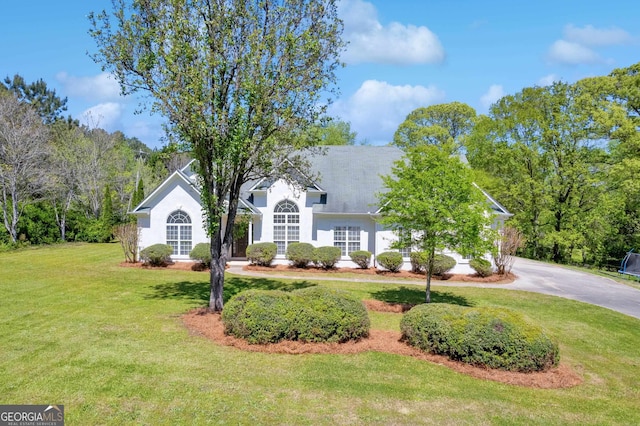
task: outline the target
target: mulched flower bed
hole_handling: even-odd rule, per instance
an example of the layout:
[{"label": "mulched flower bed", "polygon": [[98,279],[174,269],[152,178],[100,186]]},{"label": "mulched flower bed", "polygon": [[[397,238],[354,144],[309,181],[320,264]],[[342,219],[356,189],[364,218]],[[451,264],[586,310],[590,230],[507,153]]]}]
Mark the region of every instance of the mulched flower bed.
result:
[{"label": "mulched flower bed", "polygon": [[[428,354],[410,346],[401,341],[401,333],[393,331],[371,330],[369,337],[354,342],[340,343],[310,343],[287,341],[273,344],[255,345],[248,344],[245,340],[225,335],[222,321],[219,314],[209,312],[202,307],[185,314],[182,318],[185,325],[192,334],[203,336],[220,345],[231,346],[241,350],[281,354],[354,354],[369,351],[378,351],[408,356],[445,366],[461,373],[481,379],[526,387],[550,389],[572,387],[582,383],[582,379],[568,366],[562,363],[558,367],[545,372],[525,373],[511,372],[477,367],[451,360],[444,356]],[[369,310],[379,310],[387,312],[403,312],[411,306],[400,304],[388,304],[380,301],[366,300],[365,304]]]}]

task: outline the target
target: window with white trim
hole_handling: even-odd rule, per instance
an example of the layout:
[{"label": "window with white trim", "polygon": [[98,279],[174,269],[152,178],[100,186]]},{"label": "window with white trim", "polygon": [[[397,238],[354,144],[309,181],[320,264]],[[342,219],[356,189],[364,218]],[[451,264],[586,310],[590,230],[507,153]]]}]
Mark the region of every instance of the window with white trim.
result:
[{"label": "window with white trim", "polygon": [[[405,259],[406,258],[410,257],[410,254],[412,250],[411,246],[407,246],[409,247],[403,247],[398,249],[398,250],[402,255]],[[400,239],[405,238],[409,239],[410,235],[410,231],[406,231],[405,229],[400,229],[397,231]]]},{"label": "window with white trim", "polygon": [[336,226],[334,229],[334,246],[341,248],[341,256],[347,256],[352,252],[360,250],[360,227],[354,226]]},{"label": "window with white trim", "polygon": [[300,222],[298,206],[293,202],[289,200],[285,200],[278,203],[274,209],[274,221],[273,240],[277,247],[277,255],[284,255],[289,244],[293,242],[299,242],[299,222]]},{"label": "window with white trim", "polygon": [[192,249],[192,228],[190,215],[181,210],[177,210],[170,214],[167,220],[166,233],[166,243],[172,247],[174,255],[189,255]]}]

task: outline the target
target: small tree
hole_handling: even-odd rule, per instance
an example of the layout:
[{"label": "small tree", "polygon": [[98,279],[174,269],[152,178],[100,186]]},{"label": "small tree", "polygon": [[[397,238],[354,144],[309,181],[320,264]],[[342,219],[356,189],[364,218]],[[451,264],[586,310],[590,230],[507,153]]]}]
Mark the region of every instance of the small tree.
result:
[{"label": "small tree", "polygon": [[427,253],[426,282],[426,302],[430,304],[430,289],[435,253],[446,248],[455,249],[464,254],[484,254],[491,246],[490,216],[481,191],[473,184],[470,169],[457,158],[450,156],[448,152],[431,145],[421,145],[407,149],[404,159],[396,162],[393,169],[393,176],[383,176],[384,187],[387,191],[378,195],[381,207],[380,223],[389,227],[398,234],[398,241],[391,246],[395,248],[415,247]]},{"label": "small tree", "polygon": [[508,226],[502,230],[496,244],[493,255],[493,259],[497,269],[497,274],[505,274],[511,272],[511,270],[515,261],[515,255],[518,249],[524,247],[525,241],[524,237],[521,231],[513,227]]},{"label": "small tree", "polygon": [[142,178],[141,177],[138,181],[137,187],[133,194],[131,203],[131,207],[132,209],[138,206],[144,199],[145,198],[144,183]]},{"label": "small tree", "polygon": [[104,195],[101,214],[100,221],[102,225],[104,232],[102,237],[105,242],[109,242],[112,237],[113,227],[116,222],[113,207],[113,202],[112,193],[109,185],[106,185],[104,191]]},{"label": "small tree", "polygon": [[124,252],[126,262],[132,263],[136,263],[137,259],[138,241],[139,241],[140,231],[136,223],[128,223],[124,224],[118,225],[113,228],[113,234],[119,241]]}]

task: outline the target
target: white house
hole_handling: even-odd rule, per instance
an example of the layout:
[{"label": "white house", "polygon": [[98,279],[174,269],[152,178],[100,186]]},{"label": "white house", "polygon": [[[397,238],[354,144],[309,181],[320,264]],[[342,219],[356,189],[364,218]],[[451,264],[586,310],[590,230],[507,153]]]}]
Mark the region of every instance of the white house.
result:
[{"label": "white house", "polygon": [[[249,220],[248,231],[235,239],[230,256],[234,258],[245,258],[248,244],[263,242],[275,242],[279,248],[275,263],[289,263],[285,258],[286,246],[293,242],[307,242],[317,246],[336,246],[342,248],[342,258],[338,266],[355,267],[348,254],[357,250],[367,250],[375,255],[388,250],[395,237],[392,231],[383,227],[377,222],[378,210],[376,193],[382,190],[382,175],[391,175],[393,163],[402,158],[403,152],[394,146],[330,146],[323,155],[315,155],[310,160],[313,175],[319,175],[318,180],[302,189],[293,186],[282,179],[263,180],[246,184],[242,187],[240,209]],[[137,216],[140,230],[140,249],[159,243],[169,244],[174,248],[173,261],[189,260],[189,253],[195,244],[208,241],[203,223],[199,192],[196,185],[191,163],[183,169],[175,172],[131,212]],[[500,227],[511,214],[495,200],[485,193],[490,209],[495,216],[494,226]],[[461,273],[473,272],[465,259],[456,253],[447,253],[456,259],[457,265],[452,272]],[[406,251],[404,270],[411,267]]]}]

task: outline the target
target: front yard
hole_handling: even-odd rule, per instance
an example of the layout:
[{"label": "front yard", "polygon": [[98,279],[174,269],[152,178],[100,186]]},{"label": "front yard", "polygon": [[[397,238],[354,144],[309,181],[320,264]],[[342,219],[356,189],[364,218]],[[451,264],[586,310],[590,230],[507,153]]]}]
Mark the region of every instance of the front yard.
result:
[{"label": "front yard", "polygon": [[[355,354],[311,354],[293,355],[243,351],[237,348],[219,345],[200,335],[190,333],[181,320],[185,311],[205,305],[208,299],[207,274],[189,271],[120,268],[122,254],[118,245],[64,245],[0,254],[0,395],[2,404],[64,404],[67,424],[483,424],[640,424],[640,393],[637,379],[640,375],[640,321],[606,309],[549,296],[496,289],[438,287],[435,283],[432,294],[434,302],[511,308],[542,325],[561,346],[561,360],[583,378],[582,385],[563,389],[534,389],[478,379],[428,361],[400,355],[373,351]],[[402,303],[419,303],[425,295],[421,286],[396,284],[318,281],[319,285],[348,290],[360,298]],[[311,277],[304,281],[228,276],[225,286],[225,299],[247,288],[295,288],[315,284]],[[401,313],[371,312],[372,329],[397,330]]]}]

